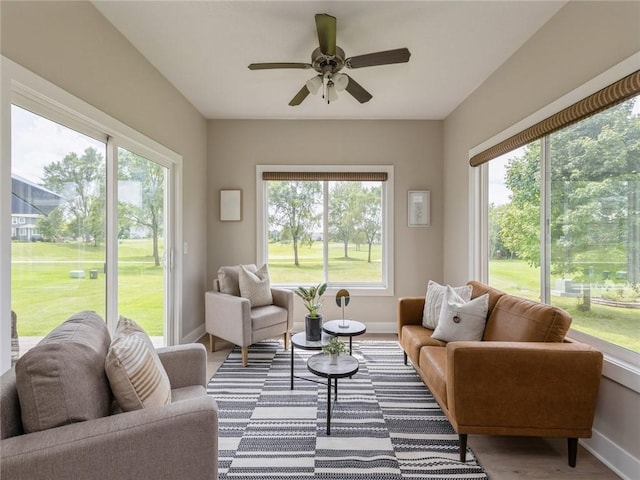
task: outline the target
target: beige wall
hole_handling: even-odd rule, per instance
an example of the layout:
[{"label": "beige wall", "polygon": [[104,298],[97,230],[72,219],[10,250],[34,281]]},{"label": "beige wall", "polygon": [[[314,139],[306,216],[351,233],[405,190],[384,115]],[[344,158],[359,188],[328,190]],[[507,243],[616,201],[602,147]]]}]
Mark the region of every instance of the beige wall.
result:
[{"label": "beige wall", "polygon": [[206,121],[197,111],[123,36],[88,2],[3,2],[1,16],[2,54],[81,99],[183,156],[184,194],[182,215],[184,241],[189,243],[189,254],[184,257],[184,266],[182,320],[182,335],[186,336],[202,327],[204,316],[203,294],[205,285],[206,269],[203,260],[207,254],[204,227],[206,220]]},{"label": "beige wall", "polygon": [[[209,120],[208,154],[209,164],[208,183],[208,281],[210,285],[220,265],[256,262],[256,223],[255,166],[259,164],[366,164],[395,166],[395,233],[395,297],[354,297],[349,307],[349,315],[353,318],[365,320],[370,331],[395,331],[395,310],[397,296],[424,295],[428,279],[442,280],[442,236],[443,228],[442,205],[442,122],[424,121],[339,121]],[[432,226],[428,228],[408,228],[406,222],[407,190],[426,189],[431,191]],[[223,188],[240,188],[243,192],[243,222],[219,222],[219,190]],[[333,302],[326,302],[323,312],[328,317],[339,315]],[[296,309],[296,320],[301,322],[304,313],[299,303]]]},{"label": "beige wall", "polygon": [[[445,120],[444,129],[445,186],[444,209],[445,221],[444,266],[444,280],[453,284],[468,280],[469,208],[469,150],[597,76],[640,50],[640,2],[570,2],[540,30]],[[595,437],[586,443],[617,468],[638,468],[640,460],[640,397],[638,393],[607,379],[603,379],[595,425]]]}]

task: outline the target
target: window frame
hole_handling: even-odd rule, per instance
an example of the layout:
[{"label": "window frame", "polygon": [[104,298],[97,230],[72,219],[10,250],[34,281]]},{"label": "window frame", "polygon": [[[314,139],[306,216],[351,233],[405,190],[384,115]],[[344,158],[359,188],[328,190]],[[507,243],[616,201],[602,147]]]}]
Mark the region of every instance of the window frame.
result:
[{"label": "window frame", "polygon": [[[470,267],[470,278],[477,278],[484,282],[488,282],[488,169],[489,161],[477,167],[469,167],[470,203],[470,235],[469,239]],[[629,58],[536,112],[470,150],[468,155],[469,159],[480,152],[539,122],[545,118],[611,84],[637,70],[637,66],[640,61],[640,52]],[[568,337],[593,346],[603,352],[605,359],[604,375],[639,393],[640,393],[640,353],[634,352],[591,335],[570,328]],[[548,208],[541,208],[541,240],[547,236],[546,221],[548,217]],[[543,300],[548,301],[548,296],[544,293],[550,289],[545,276],[544,268],[541,268],[541,293]],[[543,160],[541,173],[543,181],[546,177],[548,165]],[[541,259],[548,255],[547,246],[541,241]],[[541,196],[548,197],[550,193],[542,180]]]},{"label": "window frame", "polygon": [[[382,220],[383,224],[382,233],[382,280],[380,285],[360,284],[353,282],[328,283],[328,292],[332,293],[342,287],[348,287],[353,296],[394,296],[394,257],[393,253],[394,211],[394,167],[390,165],[256,165],[256,260],[258,265],[266,264],[268,259],[267,208],[267,188],[268,180],[263,180],[263,172],[267,171],[274,172],[383,172],[387,174],[387,180],[382,183]],[[323,193],[323,202],[327,203],[327,197]],[[278,285],[287,288],[294,288],[290,285]],[[322,238],[327,238],[326,231]],[[326,230],[326,224],[322,228]]]},{"label": "window frame", "polygon": [[[171,202],[167,216],[167,224],[173,224],[172,244],[168,248],[168,261],[171,267],[167,274],[167,292],[172,294],[171,301],[166,305],[167,319],[165,340],[168,345],[179,344],[182,340],[182,287],[183,267],[182,256],[177,254],[178,246],[182,244],[182,178],[183,161],[182,156],[150,138],[9,59],[0,55],[0,72],[3,86],[0,96],[0,131],[2,160],[0,164],[0,191],[11,193],[11,105],[13,104],[91,137],[107,142],[107,150],[122,146],[172,170],[172,182],[169,186]],[[3,265],[11,265],[11,236],[9,232],[11,213],[11,202],[1,202],[0,215],[0,257]],[[0,296],[3,306],[0,318],[10,318],[11,286],[10,268],[1,268],[0,273]],[[4,341],[0,345],[0,374],[11,367],[9,343],[10,335],[10,322],[0,322],[0,336]],[[107,243],[108,268],[115,273],[107,277],[111,291],[117,291],[117,239],[114,235]],[[107,210],[107,228],[117,232],[116,197],[112,196],[111,206]],[[117,305],[114,296],[107,301],[107,322],[111,325],[117,322]],[[107,181],[112,185],[117,185],[115,163],[111,162],[107,172]],[[115,158],[111,152],[108,157]]]}]

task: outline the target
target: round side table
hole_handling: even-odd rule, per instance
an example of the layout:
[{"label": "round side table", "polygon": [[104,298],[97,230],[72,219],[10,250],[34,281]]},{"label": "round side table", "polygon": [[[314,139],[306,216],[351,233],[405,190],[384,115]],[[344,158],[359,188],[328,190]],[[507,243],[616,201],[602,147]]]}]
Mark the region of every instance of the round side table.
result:
[{"label": "round side table", "polygon": [[361,322],[349,319],[345,319],[343,320],[334,320],[328,321],[323,324],[323,331],[330,335],[339,337],[344,336],[349,336],[349,354],[352,355],[352,337],[364,334],[366,331],[366,326]]},{"label": "round side table", "polygon": [[333,363],[330,355],[322,353],[311,356],[308,360],[307,367],[310,372],[321,377],[327,378],[327,421],[326,425],[328,437],[330,434],[331,408],[332,403],[331,396],[331,386],[333,379],[334,395],[334,403],[338,402],[338,379],[351,376],[358,372],[359,368],[359,362],[354,357],[345,355],[339,355]]}]

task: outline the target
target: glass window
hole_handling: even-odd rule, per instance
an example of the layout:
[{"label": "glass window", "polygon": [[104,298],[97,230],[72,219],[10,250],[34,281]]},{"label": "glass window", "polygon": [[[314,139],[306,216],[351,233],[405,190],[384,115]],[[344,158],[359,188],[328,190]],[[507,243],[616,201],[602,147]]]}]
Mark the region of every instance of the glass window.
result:
[{"label": "glass window", "polygon": [[[537,299],[562,307],[573,316],[572,328],[633,352],[640,352],[640,208],[640,100],[636,97],[624,103],[606,110],[488,163],[488,260],[489,282],[495,287],[520,296]],[[542,188],[540,169],[547,170],[547,184]],[[541,224],[548,225],[548,232],[541,233]],[[548,192],[545,199],[541,194],[542,190]]]},{"label": "glass window", "polygon": [[391,288],[388,280],[389,262],[386,254],[388,237],[386,216],[389,181],[375,181],[275,180],[263,181],[265,204],[262,209],[264,217],[264,238],[259,241],[263,246],[272,282],[283,285],[313,284],[326,281],[331,286],[345,286],[386,290]]}]

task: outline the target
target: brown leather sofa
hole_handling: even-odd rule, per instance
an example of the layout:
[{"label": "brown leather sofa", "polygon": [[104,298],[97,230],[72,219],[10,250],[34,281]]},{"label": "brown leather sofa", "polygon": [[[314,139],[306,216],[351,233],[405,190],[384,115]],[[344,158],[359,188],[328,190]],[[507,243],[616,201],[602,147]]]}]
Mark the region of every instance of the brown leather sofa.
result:
[{"label": "brown leather sofa", "polygon": [[472,280],[472,298],[489,293],[489,306],[483,341],[463,341],[446,343],[431,337],[433,331],[421,325],[425,297],[399,298],[397,316],[399,343],[404,351],[405,365],[408,357],[459,435],[461,461],[465,462],[467,434],[512,435],[568,438],[568,464],[575,468],[578,438],[590,438],[603,362],[602,353],[588,345],[565,339],[572,318],[562,309],[513,296]]}]

